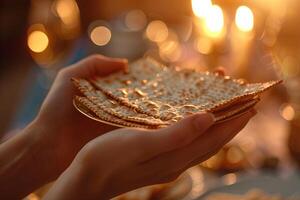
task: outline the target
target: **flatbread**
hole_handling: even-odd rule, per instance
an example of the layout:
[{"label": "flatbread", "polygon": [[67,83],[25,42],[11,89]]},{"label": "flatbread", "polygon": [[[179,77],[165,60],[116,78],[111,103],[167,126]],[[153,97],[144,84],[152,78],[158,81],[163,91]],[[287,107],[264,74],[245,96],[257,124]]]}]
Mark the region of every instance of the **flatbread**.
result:
[{"label": "flatbread", "polygon": [[210,112],[218,111],[235,104],[239,102],[247,102],[264,91],[280,83],[282,81],[272,81],[264,83],[248,84],[239,81],[226,76],[221,76],[217,74],[206,72],[197,72],[193,70],[184,70],[174,67],[165,67],[150,59],[141,59],[129,66],[128,72],[121,72],[105,77],[96,77],[90,81],[100,90],[108,96],[114,99],[121,104],[137,111],[161,120],[175,122],[186,116],[197,112],[201,112],[205,111]]},{"label": "flatbread", "polygon": [[100,109],[105,112],[116,117],[127,121],[134,122],[151,126],[155,126],[166,125],[170,124],[170,122],[164,121],[161,120],[145,114],[139,113],[132,109],[117,102],[113,99],[111,99],[100,91],[95,89],[89,82],[83,79],[79,79],[73,78],[72,80],[75,85],[81,92],[83,94],[94,104]]},{"label": "flatbread", "polygon": [[256,98],[250,100],[246,102],[237,103],[230,107],[220,111],[217,111],[213,112],[216,122],[217,123],[215,124],[220,123],[236,118],[243,114],[247,112],[255,106],[260,100],[257,96]]},{"label": "flatbread", "polygon": [[76,109],[86,116],[96,121],[107,124],[119,127],[132,127],[148,129],[153,129],[160,128],[157,126],[150,126],[142,124],[135,123],[126,121],[109,114],[102,110],[97,107],[97,105],[93,104],[88,98],[84,97],[75,96],[73,102],[74,105]]},{"label": "flatbread", "polygon": [[[154,126],[150,126],[143,124],[135,123],[126,121],[126,120],[121,119],[109,114],[101,109],[87,98],[83,97],[76,96],[74,97],[74,101],[73,103],[76,109],[86,116],[96,121],[114,126],[121,127],[135,127],[149,129],[155,129],[162,128],[166,127],[166,125]],[[221,111],[213,113],[215,117],[216,121],[215,124],[223,123],[223,122],[236,118],[241,115],[253,108],[259,100],[260,99],[256,98],[254,99],[249,101],[245,103],[240,103],[229,108],[223,111]]]}]

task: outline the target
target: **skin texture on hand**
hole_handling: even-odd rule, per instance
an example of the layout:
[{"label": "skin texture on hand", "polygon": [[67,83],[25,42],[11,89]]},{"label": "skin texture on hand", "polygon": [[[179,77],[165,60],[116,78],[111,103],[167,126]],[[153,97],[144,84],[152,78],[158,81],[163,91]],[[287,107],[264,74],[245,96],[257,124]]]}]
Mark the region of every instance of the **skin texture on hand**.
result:
[{"label": "skin texture on hand", "polygon": [[72,97],[79,93],[72,84],[70,78],[75,77],[86,78],[96,76],[105,76],[116,71],[125,69],[127,66],[127,61],[123,59],[108,58],[100,55],[93,55],[60,71],[57,76],[35,120],[16,136],[7,141],[0,146],[0,199],[20,199],[39,187],[48,182],[55,180],[70,164],[80,149],[88,142],[96,137],[114,129],[114,127],[93,121],[87,118],[74,109],[72,102]]},{"label": "skin texture on hand", "polygon": [[83,196],[87,199],[106,199],[136,188],[157,183],[164,183],[173,180],[186,169],[207,159],[215,153],[245,126],[249,119],[254,115],[254,111],[249,112],[240,117],[222,124],[214,125],[210,114],[199,114],[193,115],[167,128],[158,130],[129,129],[129,128],[115,130],[115,128],[89,119],[76,111],[72,104],[72,98],[79,93],[69,80],[73,77],[86,78],[97,76],[104,76],[127,67],[127,60],[109,58],[99,55],[93,55],[59,72],[35,120],[16,136],[0,145],[0,199],[20,199],[41,186],[60,177],[45,199],[77,199]]},{"label": "skin texture on hand", "polygon": [[92,121],[81,114],[73,107],[72,100],[75,95],[80,93],[78,91],[71,82],[71,77],[84,78],[90,78],[96,76],[105,76],[120,70],[124,70],[127,66],[127,61],[123,59],[117,59],[109,58],[99,55],[93,55],[75,64],[60,71],[51,89],[42,106],[39,114],[37,118],[39,124],[43,124],[45,127],[45,133],[43,137],[47,139],[48,143],[53,145],[52,149],[56,151],[53,155],[56,155],[57,167],[56,172],[58,176],[71,162],[79,150],[90,140],[102,134],[115,129],[112,126]]},{"label": "skin texture on hand", "polygon": [[190,116],[171,126],[160,130],[123,129],[116,130],[95,139],[88,143],[79,153],[69,168],[63,173],[44,199],[50,200],[55,199],[75,199],[83,196],[87,199],[108,199],[123,193],[143,186],[169,182],[174,180],[183,172],[187,169],[207,159],[213,155],[224,145],[230,140],[247,124],[248,120],[256,114],[255,110],[251,110],[240,117],[214,126],[214,121],[210,114],[198,114]]}]

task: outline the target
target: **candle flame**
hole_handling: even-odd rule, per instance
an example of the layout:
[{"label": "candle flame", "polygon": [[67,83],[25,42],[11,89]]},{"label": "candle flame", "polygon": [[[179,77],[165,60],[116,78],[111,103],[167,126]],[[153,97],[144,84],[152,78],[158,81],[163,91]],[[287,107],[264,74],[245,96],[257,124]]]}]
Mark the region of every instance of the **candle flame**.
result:
[{"label": "candle flame", "polygon": [[212,7],[212,3],[211,0],[193,0],[191,1],[192,5],[192,8],[193,12],[197,17],[201,18],[205,18],[208,14],[209,9]]},{"label": "candle flame", "polygon": [[241,31],[245,32],[249,32],[253,30],[254,24],[254,16],[252,11],[249,7],[245,6],[239,6],[236,12],[235,21],[237,28]]},{"label": "candle flame", "polygon": [[223,12],[221,7],[217,5],[212,5],[214,6],[210,7],[208,14],[205,19],[205,30],[208,35],[212,37],[218,37],[222,35],[224,26],[224,17]]}]

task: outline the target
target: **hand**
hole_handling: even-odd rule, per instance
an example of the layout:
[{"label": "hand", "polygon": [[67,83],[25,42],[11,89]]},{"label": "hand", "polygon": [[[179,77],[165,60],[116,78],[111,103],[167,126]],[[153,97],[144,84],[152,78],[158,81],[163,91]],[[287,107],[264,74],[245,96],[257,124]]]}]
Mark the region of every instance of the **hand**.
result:
[{"label": "hand", "polygon": [[93,55],[71,66],[61,70],[58,74],[47,97],[46,98],[35,121],[34,121],[33,126],[39,129],[38,137],[40,138],[40,143],[44,145],[43,149],[48,149],[49,153],[43,157],[56,161],[47,167],[53,167],[51,173],[54,179],[69,165],[82,146],[92,139],[102,134],[115,129],[111,126],[94,121],[87,118],[74,109],[72,103],[72,99],[78,92],[71,82],[71,77],[89,78],[95,76],[105,76],[109,74],[125,68],[127,64],[127,60],[110,58],[99,55]]},{"label": "hand", "polygon": [[197,114],[190,116],[171,126],[160,130],[122,129],[116,130],[96,138],[83,147],[71,165],[62,175],[48,193],[45,199],[75,199],[83,196],[87,199],[108,199],[120,194],[143,186],[173,181],[183,172],[187,169],[207,159],[216,153],[219,149],[236,135],[247,123],[249,119],[255,115],[256,111],[252,110],[237,118],[214,126],[212,114]]}]

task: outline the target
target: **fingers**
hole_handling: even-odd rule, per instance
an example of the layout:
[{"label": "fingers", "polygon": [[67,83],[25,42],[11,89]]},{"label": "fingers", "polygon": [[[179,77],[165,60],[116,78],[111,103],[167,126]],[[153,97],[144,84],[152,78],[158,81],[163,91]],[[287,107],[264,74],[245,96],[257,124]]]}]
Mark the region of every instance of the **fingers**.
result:
[{"label": "fingers", "polygon": [[[208,159],[215,154],[227,143],[241,130],[246,126],[247,122],[246,120],[241,121],[241,119],[239,119],[240,124],[238,126],[236,123],[239,123],[236,121],[234,122],[235,124],[234,123],[235,130],[231,132],[234,133],[225,137],[227,138],[224,138],[224,141],[218,144],[211,150],[206,154],[202,156],[199,156],[195,159],[189,164],[189,167],[191,167],[200,163]],[[254,109],[250,111],[249,110],[248,115],[249,115],[253,117],[257,113]],[[222,128],[221,126],[218,128]]]},{"label": "fingers", "polygon": [[146,160],[147,159],[151,158],[156,155],[182,147],[190,143],[206,131],[210,127],[214,124],[214,118],[212,114],[206,113],[200,113],[202,114],[197,114],[190,116],[171,126],[166,128],[144,134],[141,134],[142,139],[139,141],[145,141],[141,144],[143,147]]},{"label": "fingers", "polygon": [[177,171],[181,171],[190,167],[192,162],[194,164],[203,161],[202,158],[211,153],[216,151],[219,149],[235,136],[247,123],[251,117],[255,115],[252,111],[246,113],[240,117],[214,126],[207,130],[205,134],[203,134],[191,143],[183,148],[168,152],[154,158],[144,163],[146,170],[152,169],[153,173],[166,173],[170,171],[175,174]]},{"label": "fingers", "polygon": [[96,54],[88,57],[71,66],[61,70],[61,73],[69,78],[73,77],[82,78],[90,78],[94,76],[104,76],[109,74],[120,70],[124,70],[127,66],[127,60],[125,59],[115,58],[111,58]]},{"label": "fingers", "polygon": [[[208,133],[204,135],[193,143],[186,149],[184,151],[181,156],[183,158],[187,156],[190,157],[191,161],[197,159],[210,152],[214,152],[221,148],[222,147],[227,143],[238,133],[244,128],[250,119],[251,118],[256,114],[254,111],[249,111],[240,117],[221,124],[219,124],[211,128]],[[203,152],[203,153],[200,157],[199,152]]]}]

